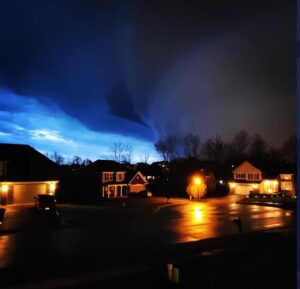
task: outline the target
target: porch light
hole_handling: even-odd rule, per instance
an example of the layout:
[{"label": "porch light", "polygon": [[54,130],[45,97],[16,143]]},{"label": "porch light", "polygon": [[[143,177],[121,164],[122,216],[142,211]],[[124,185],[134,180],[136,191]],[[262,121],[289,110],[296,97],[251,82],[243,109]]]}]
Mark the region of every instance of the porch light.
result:
[{"label": "porch light", "polygon": [[7,193],[8,191],[8,185],[7,184],[3,184],[1,188],[1,189],[3,193]]},{"label": "porch light", "polygon": [[52,183],[49,185],[50,193],[54,193],[54,192],[56,188],[56,184],[54,183]]}]

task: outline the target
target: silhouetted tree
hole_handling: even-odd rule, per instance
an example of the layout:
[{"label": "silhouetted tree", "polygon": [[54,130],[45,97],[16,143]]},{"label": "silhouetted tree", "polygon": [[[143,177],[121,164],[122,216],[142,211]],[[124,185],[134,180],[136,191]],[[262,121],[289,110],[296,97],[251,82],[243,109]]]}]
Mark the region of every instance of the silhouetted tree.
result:
[{"label": "silhouetted tree", "polygon": [[191,134],[189,134],[185,136],[183,145],[184,147],[184,154],[186,157],[199,158],[200,154],[201,145],[200,142],[200,137],[197,135]]},{"label": "silhouetted tree", "polygon": [[174,136],[168,136],[168,137],[164,139],[160,139],[159,141],[155,143],[155,148],[160,155],[161,153],[161,155],[165,161],[170,161],[176,158],[177,157],[178,149],[178,141],[176,137]]},{"label": "silhouetted tree", "polygon": [[55,151],[51,156],[50,154],[50,159],[54,161],[55,163],[59,165],[63,165],[65,161],[64,157],[62,155]]},{"label": "silhouetted tree", "polygon": [[215,137],[208,139],[203,146],[202,150],[204,155],[207,159],[215,162],[216,163],[220,163],[224,160],[225,146],[224,142],[221,136],[217,135],[215,135]]},{"label": "silhouetted tree", "polygon": [[111,150],[113,155],[112,158],[116,161],[120,163],[122,162],[127,163],[131,163],[133,151],[132,147],[129,145],[124,144],[121,142],[116,142],[112,145]]},{"label": "silhouetted tree", "polygon": [[140,162],[142,163],[146,163],[144,164],[148,163],[149,157],[149,153],[147,152],[143,152],[145,153],[140,154]]},{"label": "silhouetted tree", "polygon": [[288,139],[284,141],[280,150],[281,153],[284,160],[290,163],[296,163],[297,157],[297,136],[295,135],[293,135],[288,138]]},{"label": "silhouetted tree", "polygon": [[83,162],[82,158],[78,156],[74,156],[70,162],[69,164],[71,165],[78,166],[82,165],[83,163]]},{"label": "silhouetted tree", "polygon": [[244,157],[245,157],[247,147],[249,146],[250,142],[250,138],[247,132],[248,131],[242,130],[235,134],[230,144],[231,154],[231,156],[234,160],[239,161]]},{"label": "silhouetted tree", "polygon": [[252,160],[262,162],[266,160],[268,155],[267,151],[268,151],[269,146],[261,135],[257,134],[256,133],[252,139],[250,146],[249,155]]},{"label": "silhouetted tree", "polygon": [[89,159],[84,159],[86,160],[83,160],[82,164],[85,166],[87,166],[91,164],[93,162]]}]

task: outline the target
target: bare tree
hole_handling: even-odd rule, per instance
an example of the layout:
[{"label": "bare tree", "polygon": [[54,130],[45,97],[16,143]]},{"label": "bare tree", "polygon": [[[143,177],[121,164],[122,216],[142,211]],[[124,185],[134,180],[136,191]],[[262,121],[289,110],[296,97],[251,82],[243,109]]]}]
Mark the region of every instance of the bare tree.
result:
[{"label": "bare tree", "polygon": [[85,166],[87,166],[91,164],[93,162],[89,159],[84,159],[86,160],[83,160],[82,164]]},{"label": "bare tree", "polygon": [[127,163],[131,163],[133,154],[133,150],[131,145],[124,145],[124,149],[122,158],[122,162]]},{"label": "bare tree", "polygon": [[160,139],[159,141],[155,143],[155,149],[156,149],[158,153],[160,153],[165,161],[169,161],[175,159],[177,155],[178,151],[178,142],[175,136],[168,136],[168,137],[164,139]]},{"label": "bare tree", "polygon": [[147,164],[149,159],[149,153],[147,152],[143,152],[145,153],[140,154],[140,162],[143,163]]},{"label": "bare tree", "polygon": [[63,156],[57,152],[55,151],[51,156],[50,154],[50,159],[54,161],[56,164],[61,165],[65,162],[65,160]]},{"label": "bare tree", "polygon": [[74,156],[70,162],[70,165],[73,165],[78,166],[83,164],[83,162],[82,158],[78,156]]},{"label": "bare tree", "polygon": [[184,153],[186,157],[189,157],[198,158],[200,154],[200,137],[197,135],[191,134],[189,134],[185,136],[184,141]]},{"label": "bare tree", "polygon": [[215,137],[208,139],[204,145],[203,146],[202,150],[207,159],[215,162],[218,163],[222,162],[224,159],[225,145],[223,140],[221,136],[217,135],[215,135]]},{"label": "bare tree", "polygon": [[121,142],[116,142],[112,145],[111,150],[113,155],[113,159],[119,163],[124,162],[130,163],[132,159],[133,151],[132,147],[130,145],[126,145]]}]

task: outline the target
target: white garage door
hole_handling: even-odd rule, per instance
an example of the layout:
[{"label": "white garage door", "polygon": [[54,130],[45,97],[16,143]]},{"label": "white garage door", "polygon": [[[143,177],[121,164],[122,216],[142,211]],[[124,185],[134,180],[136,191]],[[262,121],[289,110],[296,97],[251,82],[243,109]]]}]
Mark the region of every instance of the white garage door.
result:
[{"label": "white garage door", "polygon": [[47,188],[46,184],[17,184],[19,185],[14,185],[14,189],[12,198],[12,202],[13,204],[30,203],[34,202],[34,197],[38,194],[42,194],[46,193]]},{"label": "white garage door", "polygon": [[235,192],[236,194],[243,195],[248,195],[250,192],[251,191],[253,190],[251,185],[237,185]]},{"label": "white garage door", "polygon": [[130,192],[137,192],[135,193],[140,192],[144,190],[145,190],[145,185],[142,185],[139,184],[135,185],[131,185],[130,188]]}]

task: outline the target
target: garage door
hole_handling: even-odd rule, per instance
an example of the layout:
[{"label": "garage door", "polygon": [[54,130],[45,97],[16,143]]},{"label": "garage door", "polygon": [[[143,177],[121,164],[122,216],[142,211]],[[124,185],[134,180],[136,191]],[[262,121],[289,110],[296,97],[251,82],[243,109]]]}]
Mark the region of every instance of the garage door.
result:
[{"label": "garage door", "polygon": [[243,195],[248,195],[250,192],[251,191],[253,190],[251,185],[237,185],[235,192],[236,194]]},{"label": "garage door", "polygon": [[46,193],[47,188],[46,184],[22,184],[18,185],[14,185],[14,188],[11,203],[16,204],[26,203],[30,203],[34,202],[34,195]]},{"label": "garage door", "polygon": [[145,190],[145,185],[140,185],[140,184],[138,185],[131,185],[130,188],[130,192],[140,192],[144,190]]}]

